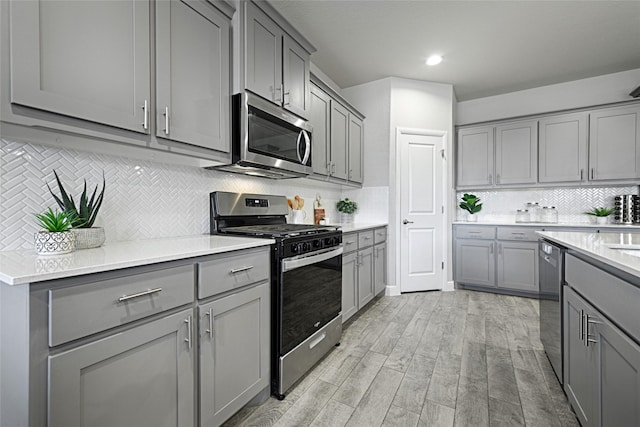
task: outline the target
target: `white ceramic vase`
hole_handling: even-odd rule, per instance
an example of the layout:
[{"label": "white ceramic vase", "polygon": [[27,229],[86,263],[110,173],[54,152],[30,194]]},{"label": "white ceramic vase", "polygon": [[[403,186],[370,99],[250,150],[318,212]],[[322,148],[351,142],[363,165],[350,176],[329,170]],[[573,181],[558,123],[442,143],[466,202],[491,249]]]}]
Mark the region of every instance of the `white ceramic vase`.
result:
[{"label": "white ceramic vase", "polygon": [[76,242],[75,247],[77,249],[86,249],[100,247],[104,243],[105,239],[105,233],[104,228],[100,227],[93,227],[89,228],[77,228],[72,230],[75,235]]},{"label": "white ceramic vase", "polygon": [[72,231],[56,232],[41,231],[34,234],[34,243],[36,251],[38,255],[53,255],[66,254],[72,252],[75,247],[75,235]]},{"label": "white ceramic vase", "polygon": [[477,222],[478,220],[478,219],[477,215],[469,213],[467,213],[467,217],[466,221],[469,222]]},{"label": "white ceramic vase", "polygon": [[602,217],[597,217],[596,215],[595,220],[597,225],[604,225],[608,223],[608,216]]}]

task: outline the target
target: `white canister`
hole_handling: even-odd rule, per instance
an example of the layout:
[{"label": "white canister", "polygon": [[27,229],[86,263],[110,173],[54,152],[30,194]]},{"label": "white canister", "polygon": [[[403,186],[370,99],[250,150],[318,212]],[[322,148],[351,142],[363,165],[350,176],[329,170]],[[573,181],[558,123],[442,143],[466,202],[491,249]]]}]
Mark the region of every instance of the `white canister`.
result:
[{"label": "white canister", "polygon": [[302,210],[293,210],[291,211],[291,215],[292,223],[295,224],[303,224],[306,217],[306,212]]}]

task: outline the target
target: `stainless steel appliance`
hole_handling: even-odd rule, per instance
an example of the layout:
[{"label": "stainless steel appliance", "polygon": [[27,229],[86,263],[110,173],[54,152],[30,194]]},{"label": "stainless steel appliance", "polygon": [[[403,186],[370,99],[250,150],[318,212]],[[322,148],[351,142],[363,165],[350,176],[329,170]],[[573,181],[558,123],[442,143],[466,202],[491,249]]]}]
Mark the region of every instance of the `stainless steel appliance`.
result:
[{"label": "stainless steel appliance", "polygon": [[540,294],[539,298],[540,314],[540,337],[546,354],[560,383],[563,384],[562,339],[562,288],[564,280],[564,257],[565,249],[561,247],[544,240],[539,240],[539,276]]},{"label": "stainless steel appliance", "polygon": [[271,267],[272,331],[272,393],[280,399],[284,398],[285,392],[334,346],[338,344],[342,333],[341,305],[342,295],[342,232],[339,227],[308,224],[286,224],[288,205],[284,196],[215,192],[210,195],[211,207],[211,233],[221,233],[257,237],[273,238],[277,242],[272,247]]},{"label": "stainless steel appliance", "polygon": [[617,223],[626,224],[640,223],[640,198],[638,195],[630,194],[620,195],[614,197],[614,218]]},{"label": "stainless steel appliance", "polygon": [[232,172],[277,179],[301,177],[312,173],[311,155],[312,145],[312,128],[309,123],[297,116],[273,104],[250,92],[246,91],[232,96],[232,164],[228,165],[210,167],[210,168]]}]

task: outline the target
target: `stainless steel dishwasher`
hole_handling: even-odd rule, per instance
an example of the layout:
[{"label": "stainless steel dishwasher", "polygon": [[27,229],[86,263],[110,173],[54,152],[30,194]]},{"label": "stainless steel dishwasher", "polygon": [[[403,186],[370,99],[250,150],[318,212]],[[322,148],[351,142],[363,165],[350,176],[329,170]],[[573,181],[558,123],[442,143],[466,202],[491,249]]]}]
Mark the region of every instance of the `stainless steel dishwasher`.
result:
[{"label": "stainless steel dishwasher", "polygon": [[544,240],[539,240],[539,283],[540,295],[539,299],[540,315],[540,338],[547,356],[560,383],[563,384],[562,337],[562,287],[564,280],[564,258],[565,248]]}]

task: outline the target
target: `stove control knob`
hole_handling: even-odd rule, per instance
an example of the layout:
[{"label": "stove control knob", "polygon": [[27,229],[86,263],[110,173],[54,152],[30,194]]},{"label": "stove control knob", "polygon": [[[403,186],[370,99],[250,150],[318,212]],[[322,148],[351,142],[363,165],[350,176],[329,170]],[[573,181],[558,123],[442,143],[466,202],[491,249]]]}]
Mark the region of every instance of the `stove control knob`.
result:
[{"label": "stove control knob", "polygon": [[334,244],[334,238],[333,238],[328,237],[324,239],[324,243],[326,246],[330,246]]},{"label": "stove control knob", "polygon": [[317,249],[321,247],[321,240],[317,239],[312,242],[312,245],[314,249]]},{"label": "stove control knob", "polygon": [[293,243],[292,245],[291,243],[291,252],[294,253],[299,253],[301,250],[300,244]]},{"label": "stove control knob", "polygon": [[310,248],[310,244],[308,242],[304,242],[303,244],[302,242],[302,250],[304,251],[308,251]]}]

